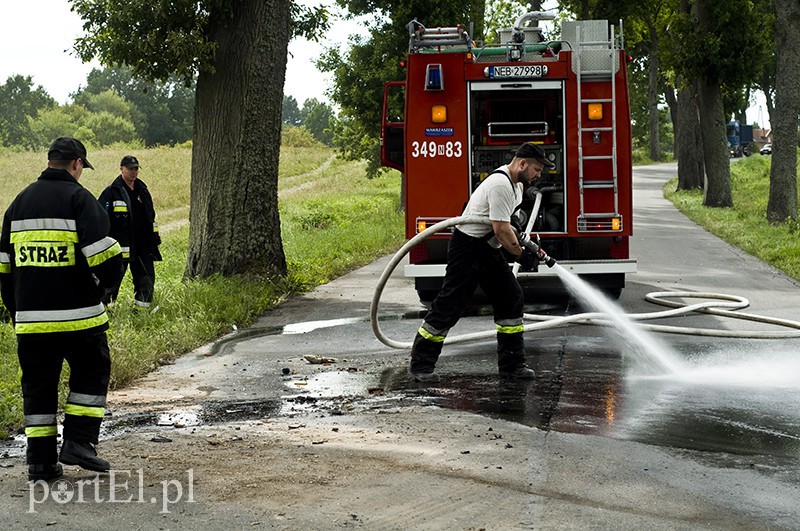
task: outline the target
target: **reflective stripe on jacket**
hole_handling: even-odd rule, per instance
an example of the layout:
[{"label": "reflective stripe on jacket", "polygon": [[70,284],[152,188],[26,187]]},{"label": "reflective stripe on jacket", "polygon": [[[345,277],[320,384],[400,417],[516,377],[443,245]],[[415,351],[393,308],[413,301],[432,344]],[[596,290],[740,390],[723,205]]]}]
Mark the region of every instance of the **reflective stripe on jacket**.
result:
[{"label": "reflective stripe on jacket", "polygon": [[4,303],[13,316],[16,334],[91,333],[107,329],[108,318],[100,299],[103,290],[117,282],[122,274],[121,248],[115,240],[108,236],[109,224],[107,215],[97,200],[66,171],[48,168],[39,178],[20,193],[6,211],[0,236],[0,290]]},{"label": "reflective stripe on jacket", "polygon": [[[133,260],[139,252],[152,255],[154,260],[161,261],[162,257],[158,248],[161,242],[157,224],[155,220],[155,212],[151,196],[145,183],[140,179],[136,178],[134,191],[130,190],[120,175],[101,193],[98,199],[100,203],[107,212],[111,224],[110,236],[119,242],[122,248],[123,258],[127,261]],[[148,229],[148,234],[136,234],[131,201],[132,193],[140,197],[148,219],[146,225],[153,228],[151,233]]]}]

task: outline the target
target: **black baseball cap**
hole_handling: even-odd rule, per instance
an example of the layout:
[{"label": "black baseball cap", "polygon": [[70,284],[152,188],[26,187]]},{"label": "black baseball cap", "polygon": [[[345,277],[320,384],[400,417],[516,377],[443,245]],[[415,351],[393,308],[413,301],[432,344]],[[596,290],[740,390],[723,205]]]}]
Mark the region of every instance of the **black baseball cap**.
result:
[{"label": "black baseball cap", "polygon": [[87,152],[85,147],[79,140],[69,137],[59,137],[51,145],[48,152],[48,160],[72,160],[81,159],[84,166],[89,168],[94,169],[87,159]]},{"label": "black baseball cap", "polygon": [[120,167],[125,167],[130,169],[133,168],[139,168],[140,166],[138,159],[134,156],[127,155],[123,157],[120,163]]},{"label": "black baseball cap", "polygon": [[520,158],[533,159],[537,160],[546,167],[551,168],[555,167],[555,164],[548,160],[544,149],[539,145],[532,142],[526,142],[517,149],[515,156]]}]

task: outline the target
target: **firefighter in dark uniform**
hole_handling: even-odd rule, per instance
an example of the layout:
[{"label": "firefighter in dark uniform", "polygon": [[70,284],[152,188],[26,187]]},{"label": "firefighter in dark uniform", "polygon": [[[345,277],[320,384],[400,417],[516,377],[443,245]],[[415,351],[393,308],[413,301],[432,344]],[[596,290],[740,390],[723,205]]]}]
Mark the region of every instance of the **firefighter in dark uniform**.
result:
[{"label": "firefighter in dark uniform", "polygon": [[[49,480],[63,475],[60,462],[100,472],[108,471],[109,463],[98,456],[95,450],[104,413],[110,373],[110,358],[106,335],[108,318],[101,300],[104,290],[118,282],[122,274],[121,246],[109,235],[108,216],[93,195],[78,183],[84,168],[92,168],[82,143],[72,138],[61,137],[54,141],[48,153],[48,168],[17,196],[5,212],[0,239],[0,290],[3,301],[11,316],[17,337],[24,408],[29,480]],[[64,410],[62,453],[57,454],[57,416],[59,379],[64,358],[70,365],[69,392]]]},{"label": "firefighter in dark uniform", "polygon": [[[161,242],[155,218],[155,212],[152,199],[146,184],[138,178],[140,166],[137,158],[129,155],[122,158],[120,165],[120,174],[99,196],[100,203],[107,210],[111,225],[110,235],[120,243],[126,270],[129,264],[134,287],[134,304],[136,309],[146,309],[151,306],[153,299],[155,274],[154,261],[162,260],[158,247]],[[107,304],[117,298],[120,287],[118,284],[106,294],[104,301]]]},{"label": "firefighter in dark uniform", "polygon": [[534,371],[525,365],[523,333],[523,293],[501,249],[506,249],[523,267],[532,268],[539,260],[536,254],[521,248],[511,224],[511,215],[522,200],[523,186],[540,177],[543,168],[553,166],[540,146],[527,142],[519,147],[510,163],[495,170],[474,191],[462,215],[488,217],[492,226],[474,223],[457,225],[448,245],[447,264],[443,285],[415,337],[411,353],[410,374],[419,382],[439,382],[435,367],[448,331],[456,324],[479,284],[492,304],[497,331],[498,368],[501,375],[521,379],[534,379]]}]

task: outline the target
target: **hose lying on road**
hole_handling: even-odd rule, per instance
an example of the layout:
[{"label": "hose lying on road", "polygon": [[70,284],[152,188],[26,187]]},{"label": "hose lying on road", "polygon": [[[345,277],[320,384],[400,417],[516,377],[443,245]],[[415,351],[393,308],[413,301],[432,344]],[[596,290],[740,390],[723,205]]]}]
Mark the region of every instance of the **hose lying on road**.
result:
[{"label": "hose lying on road", "polygon": [[[725,294],[681,291],[677,292],[651,292],[644,297],[650,302],[674,308],[670,310],[640,314],[628,314],[629,319],[640,321],[677,316],[697,312],[769,324],[794,329],[789,331],[723,330],[662,325],[640,324],[647,330],[664,333],[718,337],[761,339],[775,339],[800,338],[800,322],[738,312],[734,311],[749,306],[749,301],[744,297]],[[411,249],[425,239],[438,232],[455,225],[465,223],[475,223],[492,224],[488,217],[462,216],[448,219],[431,226],[411,239],[396,252],[381,274],[371,302],[370,315],[373,332],[379,341],[392,348],[409,349],[413,343],[396,341],[388,337],[381,331],[378,316],[378,310],[381,296],[389,278],[400,262]],[[602,313],[592,312],[559,317],[531,314],[523,314],[524,319],[539,322],[524,325],[524,331],[542,330],[574,323],[600,325],[611,325]],[[494,338],[496,334],[495,330],[446,337],[445,344],[452,344]],[[715,299],[688,305],[680,302],[665,300],[668,298],[686,298]],[[536,206],[530,220],[535,219]]]}]

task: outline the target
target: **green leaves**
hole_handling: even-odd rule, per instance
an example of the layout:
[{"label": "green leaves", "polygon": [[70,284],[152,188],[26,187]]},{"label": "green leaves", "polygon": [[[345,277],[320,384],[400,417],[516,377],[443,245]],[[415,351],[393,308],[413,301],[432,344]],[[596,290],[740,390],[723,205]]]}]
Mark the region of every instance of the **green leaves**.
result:
[{"label": "green leaves", "polygon": [[71,0],[73,11],[79,14],[84,21],[85,35],[77,39],[75,49],[84,62],[97,57],[104,65],[129,65],[136,75],[148,81],[165,80],[173,74],[189,83],[200,70],[211,68],[216,46],[210,39],[212,26],[226,23],[230,20],[231,10],[229,3],[221,0],[183,0],[148,2],[96,0]]},{"label": "green leaves", "polygon": [[449,0],[434,2],[422,0],[377,2],[373,0],[337,0],[338,5],[347,9],[352,16],[375,16],[369,24],[369,37],[365,39],[351,39],[349,51],[343,54],[336,49],[328,49],[315,64],[319,69],[333,74],[333,85],[330,90],[330,98],[340,107],[339,119],[334,129],[334,143],[348,160],[366,159],[368,164],[367,171],[370,176],[381,174],[379,140],[384,82],[392,80],[402,80],[406,76],[399,63],[406,55],[408,47],[408,35],[406,24],[414,18],[430,27],[475,23],[475,35],[482,35],[484,2],[475,0],[457,2]]},{"label": "green leaves", "polygon": [[[215,29],[226,26],[233,18],[233,3],[229,0],[156,0],[145,2],[133,0],[70,0],[74,11],[84,20],[85,35],[76,40],[75,50],[85,62],[97,57],[105,66],[126,65],[132,68],[135,75],[149,81],[166,80],[172,75],[190,83],[200,71],[212,72],[216,48],[213,38]],[[323,7],[309,8],[292,3],[291,9],[293,24],[293,35],[302,36],[315,41],[323,37],[327,26],[329,12]]]},{"label": "green leaves", "polygon": [[55,106],[56,102],[39,86],[34,88],[31,76],[16,75],[8,78],[5,84],[0,85],[0,144],[4,146],[29,146],[30,131],[28,117],[35,116],[38,112]]}]

